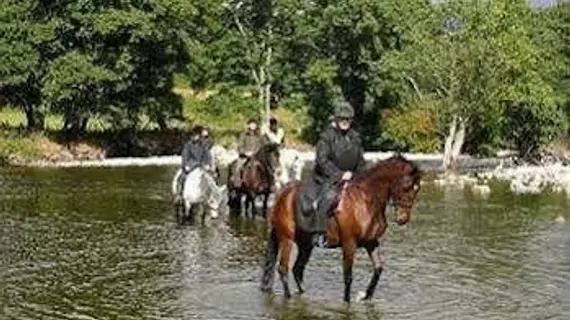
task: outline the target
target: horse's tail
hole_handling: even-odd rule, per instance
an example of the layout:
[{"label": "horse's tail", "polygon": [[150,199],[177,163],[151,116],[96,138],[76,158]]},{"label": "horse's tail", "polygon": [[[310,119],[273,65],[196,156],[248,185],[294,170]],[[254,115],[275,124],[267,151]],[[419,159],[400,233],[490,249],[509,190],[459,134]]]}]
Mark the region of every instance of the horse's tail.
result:
[{"label": "horse's tail", "polygon": [[263,274],[261,282],[261,291],[266,292],[271,291],[274,278],[274,274],[277,260],[278,252],[278,240],[276,232],[274,228],[271,228],[269,238],[267,244],[265,258],[265,262],[263,268]]}]

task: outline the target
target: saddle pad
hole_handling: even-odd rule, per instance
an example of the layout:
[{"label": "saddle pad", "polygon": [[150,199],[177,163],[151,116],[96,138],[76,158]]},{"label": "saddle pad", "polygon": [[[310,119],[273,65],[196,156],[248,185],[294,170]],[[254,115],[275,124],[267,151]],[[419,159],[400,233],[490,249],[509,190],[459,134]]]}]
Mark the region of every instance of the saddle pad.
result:
[{"label": "saddle pad", "polygon": [[307,216],[314,214],[313,202],[317,199],[318,187],[314,182],[309,180],[309,181],[303,183],[300,189],[300,196],[299,194],[300,199],[299,203],[300,209],[300,213]]},{"label": "saddle pad", "polygon": [[313,221],[316,213],[313,207],[313,203],[317,197],[318,188],[315,183],[311,181],[307,181],[302,184],[296,204],[295,213],[296,223],[300,230],[307,232],[314,232],[313,227]]}]

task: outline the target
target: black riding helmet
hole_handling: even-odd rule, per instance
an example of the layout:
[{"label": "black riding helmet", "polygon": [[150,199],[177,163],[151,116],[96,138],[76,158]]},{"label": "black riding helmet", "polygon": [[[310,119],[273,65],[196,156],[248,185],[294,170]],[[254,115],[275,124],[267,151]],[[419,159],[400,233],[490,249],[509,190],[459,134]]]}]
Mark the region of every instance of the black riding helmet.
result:
[{"label": "black riding helmet", "polygon": [[197,125],[193,127],[191,131],[191,136],[193,137],[197,136],[201,136],[203,129],[204,131],[204,126],[201,125]]},{"label": "black riding helmet", "polygon": [[346,118],[347,119],[353,119],[354,117],[354,110],[351,105],[347,102],[343,101],[335,103],[335,107],[334,118],[338,120]]}]

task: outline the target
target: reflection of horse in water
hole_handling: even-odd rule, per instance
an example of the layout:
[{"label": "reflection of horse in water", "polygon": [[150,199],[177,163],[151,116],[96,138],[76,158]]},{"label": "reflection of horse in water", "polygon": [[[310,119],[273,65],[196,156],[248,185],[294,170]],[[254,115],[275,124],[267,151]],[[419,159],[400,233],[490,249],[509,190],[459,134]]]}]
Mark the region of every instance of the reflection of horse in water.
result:
[{"label": "reflection of horse in water", "polygon": [[232,163],[228,175],[228,187],[230,195],[229,200],[230,208],[241,213],[241,199],[244,194],[246,197],[244,212],[245,216],[251,211],[251,216],[254,217],[258,214],[255,204],[255,200],[259,195],[263,195],[263,210],[262,215],[266,216],[268,199],[271,192],[275,185],[276,179],[280,174],[279,150],[278,145],[272,144],[266,144],[257,152],[246,160],[239,173],[235,172],[236,162]]},{"label": "reflection of horse in water", "polygon": [[[182,189],[182,196],[179,200],[178,183],[179,176],[183,173],[179,168],[172,181],[171,189],[173,197],[175,198],[176,216],[179,223],[184,223],[187,219],[194,220],[195,210],[197,206],[206,203],[209,211],[212,218],[216,218],[220,214],[224,215],[228,213],[227,198],[227,188],[224,186],[218,187],[215,182],[213,177],[207,171],[199,167],[190,172],[186,177]],[[204,222],[206,210],[203,209],[202,218]]]},{"label": "reflection of horse in water", "polygon": [[[352,278],[352,269],[355,252],[358,247],[365,247],[373,263],[374,269],[372,277],[367,289],[365,299],[370,299],[373,295],[383,267],[383,263],[379,245],[381,238],[387,227],[385,212],[388,200],[392,199],[396,209],[396,222],[401,225],[409,221],[413,204],[420,187],[420,171],[415,164],[398,155],[381,162],[344,185],[340,196],[340,200],[332,218],[328,220],[327,230],[321,230],[327,234],[329,248],[341,247],[343,254],[343,268],[345,287],[343,299],[349,303]],[[271,290],[278,253],[282,254],[278,269],[286,297],[291,297],[288,282],[289,261],[292,242],[298,245],[298,256],[293,269],[293,274],[299,290],[303,293],[303,273],[313,248],[312,235],[309,231],[307,220],[314,214],[304,192],[303,183],[297,181],[289,184],[279,192],[270,217],[271,228],[267,248],[261,288],[263,292]]]}]

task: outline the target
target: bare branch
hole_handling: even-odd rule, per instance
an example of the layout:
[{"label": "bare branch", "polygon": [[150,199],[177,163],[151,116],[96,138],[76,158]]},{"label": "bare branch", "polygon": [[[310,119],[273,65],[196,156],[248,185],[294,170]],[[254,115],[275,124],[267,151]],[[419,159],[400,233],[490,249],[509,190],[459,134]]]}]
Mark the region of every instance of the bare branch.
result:
[{"label": "bare branch", "polygon": [[412,85],[416,93],[420,99],[421,100],[423,100],[423,95],[420,90],[416,82],[411,76],[407,76],[406,78]]}]

